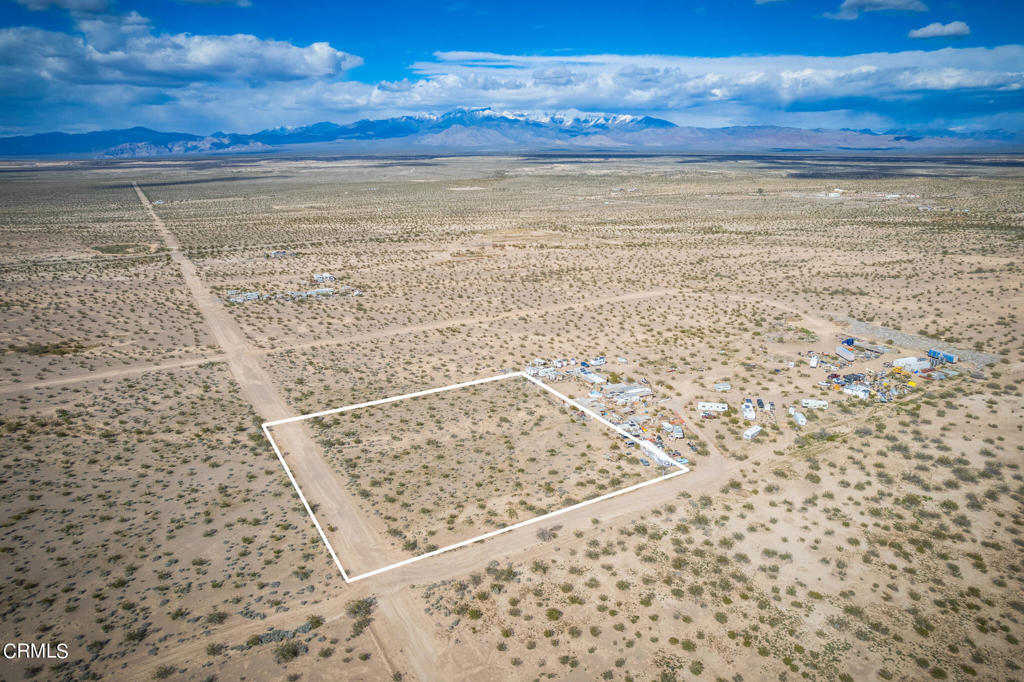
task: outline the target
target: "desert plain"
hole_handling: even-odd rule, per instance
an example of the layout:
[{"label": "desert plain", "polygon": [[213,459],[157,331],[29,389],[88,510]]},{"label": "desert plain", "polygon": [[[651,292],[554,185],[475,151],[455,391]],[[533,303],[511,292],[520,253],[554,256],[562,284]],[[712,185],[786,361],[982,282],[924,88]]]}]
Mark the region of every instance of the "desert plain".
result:
[{"label": "desert plain", "polygon": [[[0,661],[1,679],[362,680],[759,680],[1020,679],[1024,673],[1024,324],[1024,163],[1018,157],[754,156],[643,156],[587,154],[421,158],[246,158],[0,163],[0,425],[3,435],[0,505],[0,625],[6,642],[67,643],[67,659]],[[689,472],[364,579],[345,581],[282,464],[288,465],[342,563],[364,572],[658,477],[621,438],[519,378],[275,427],[280,459],[262,429],[263,423],[524,369],[538,360],[598,358],[609,383],[649,386],[650,395],[609,417],[644,419],[644,438],[679,423]],[[842,371],[887,374],[891,361],[943,348],[959,360],[930,374],[892,378],[900,393],[884,402],[835,391],[810,356],[827,359],[848,336],[888,352],[859,356]],[[565,373],[550,385],[573,399],[588,397],[595,386]],[[703,419],[697,401],[726,401],[729,412]],[[827,400],[827,409],[801,409],[802,425],[787,410],[805,399]],[[743,420],[739,405],[747,397],[773,405]],[[754,422],[764,429],[750,441],[742,435]]]}]

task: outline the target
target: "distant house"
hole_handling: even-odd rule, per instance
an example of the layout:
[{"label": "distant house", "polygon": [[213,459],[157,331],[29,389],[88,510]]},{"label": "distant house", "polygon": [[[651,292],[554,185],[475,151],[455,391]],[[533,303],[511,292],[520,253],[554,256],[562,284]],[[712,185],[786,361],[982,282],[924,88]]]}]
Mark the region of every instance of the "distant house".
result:
[{"label": "distant house", "polygon": [[318,283],[333,282],[336,278],[332,274],[328,273],[318,273],[313,275],[313,280]]}]

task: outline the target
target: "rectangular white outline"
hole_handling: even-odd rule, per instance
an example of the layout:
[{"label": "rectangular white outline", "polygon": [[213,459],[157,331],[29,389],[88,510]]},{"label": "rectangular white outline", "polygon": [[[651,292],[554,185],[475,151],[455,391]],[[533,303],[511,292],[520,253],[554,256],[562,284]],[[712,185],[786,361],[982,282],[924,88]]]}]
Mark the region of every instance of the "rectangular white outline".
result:
[{"label": "rectangular white outline", "polygon": [[[263,430],[301,501],[346,583],[351,583],[434,556],[456,549],[562,514],[690,472],[686,466],[673,460],[647,441],[642,441],[585,407],[537,379],[522,372],[511,372],[494,376],[432,389],[347,406],[263,423]],[[539,386],[564,402],[583,412],[627,439],[636,442],[642,449],[655,450],[680,470],[537,517],[502,528],[398,562],[354,576],[349,577],[299,486],[270,431],[270,427],[353,410],[442,392],[505,379],[519,376]]]}]

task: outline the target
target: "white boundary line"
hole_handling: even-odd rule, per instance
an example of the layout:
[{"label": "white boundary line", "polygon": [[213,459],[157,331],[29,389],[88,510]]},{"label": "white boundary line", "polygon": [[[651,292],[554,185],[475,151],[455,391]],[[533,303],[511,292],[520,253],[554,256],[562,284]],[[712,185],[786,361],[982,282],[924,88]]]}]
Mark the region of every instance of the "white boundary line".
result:
[{"label": "white boundary line", "polygon": [[[588,408],[581,405],[541,381],[522,372],[512,372],[481,379],[382,399],[263,423],[262,428],[272,447],[338,569],[346,583],[351,583],[434,556],[453,550],[584,507],[687,473],[689,468],[672,460],[647,441],[641,441]],[[680,470],[629,487],[593,498],[550,513],[482,534],[475,537],[351,577],[347,573],[303,493],[270,431],[270,427],[408,399],[505,379],[513,377],[524,378],[552,394],[564,402],[581,411],[625,438],[637,443],[642,449],[660,454]]]}]

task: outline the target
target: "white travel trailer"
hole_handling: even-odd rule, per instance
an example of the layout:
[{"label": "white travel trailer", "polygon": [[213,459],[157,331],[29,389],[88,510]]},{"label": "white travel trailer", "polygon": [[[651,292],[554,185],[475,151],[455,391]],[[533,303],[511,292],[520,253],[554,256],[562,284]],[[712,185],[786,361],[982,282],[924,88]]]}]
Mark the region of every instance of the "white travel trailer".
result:
[{"label": "white travel trailer", "polygon": [[805,408],[818,409],[828,409],[828,402],[823,400],[815,399],[801,399],[801,406]]}]

